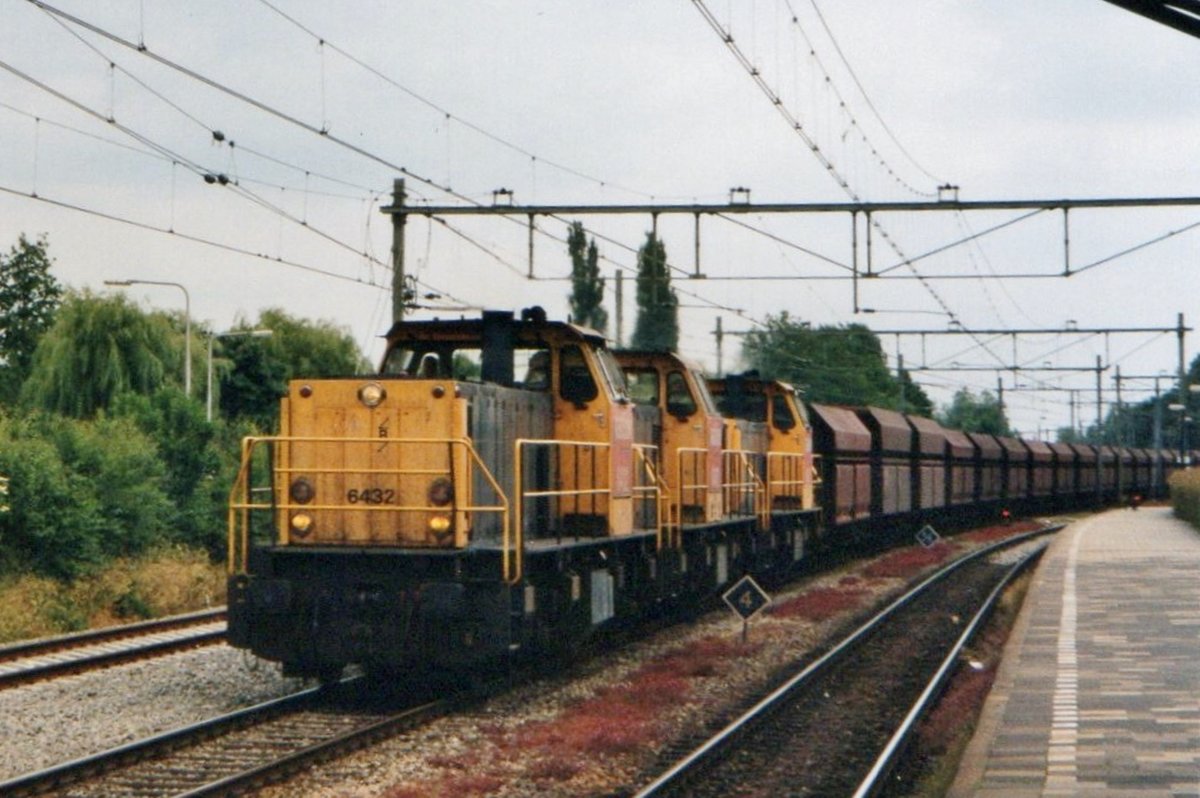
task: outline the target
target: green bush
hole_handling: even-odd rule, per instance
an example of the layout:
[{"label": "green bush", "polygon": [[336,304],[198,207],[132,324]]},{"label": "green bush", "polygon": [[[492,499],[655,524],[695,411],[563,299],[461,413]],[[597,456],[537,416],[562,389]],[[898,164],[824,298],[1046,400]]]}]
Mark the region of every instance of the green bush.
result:
[{"label": "green bush", "polygon": [[1170,493],[1175,514],[1200,529],[1200,469],[1190,469],[1172,474],[1169,479]]},{"label": "green bush", "polygon": [[202,405],[190,400],[178,389],[168,386],[149,396],[128,393],[118,397],[111,407],[115,417],[128,419],[153,441],[165,470],[163,487],[174,508],[172,524],[177,541],[208,551],[214,558],[223,554],[225,542],[225,507],[232,469],[222,451],[238,452],[238,445],[218,435],[218,427],[206,421]]},{"label": "green bush", "polygon": [[0,564],[6,571],[28,571],[57,578],[71,578],[87,573],[115,557],[136,555],[173,537],[172,506],[163,488],[164,470],[153,443],[129,420],[102,418],[93,422],[38,414],[17,418],[0,416],[0,472],[9,478],[8,512],[0,514]]}]

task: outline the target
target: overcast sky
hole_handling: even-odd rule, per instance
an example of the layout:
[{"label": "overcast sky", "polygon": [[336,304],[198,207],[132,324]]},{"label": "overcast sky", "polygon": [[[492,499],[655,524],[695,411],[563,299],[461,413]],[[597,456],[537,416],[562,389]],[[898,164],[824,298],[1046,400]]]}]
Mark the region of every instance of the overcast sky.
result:
[{"label": "overcast sky", "polygon": [[[105,279],[135,278],[183,283],[190,292],[192,317],[220,331],[271,306],[346,326],[373,360],[390,319],[389,220],[380,211],[402,166],[414,204],[491,203],[494,189],[511,189],[517,203],[729,202],[731,187],[748,187],[750,202],[922,201],[952,183],[963,200],[1186,196],[1200,195],[1200,41],[1098,0],[876,3],[865,0],[663,0],[659,2],[402,2],[58,0],[51,5],[134,45],[132,49],[22,0],[0,0],[0,247],[9,248],[20,234],[47,235],[58,278],[71,287],[106,292]],[[967,328],[1175,327],[1179,313],[1195,323],[1200,207],[1071,212],[1071,268],[1096,265],[1063,280],[1063,213],[1046,211],[930,257],[919,256],[1023,217],[1026,211],[881,215],[871,243],[875,269],[915,259],[860,287],[857,316],[847,270],[852,255],[849,215],[704,217],[698,280],[691,216],[658,219],[680,292],[683,353],[711,370],[717,367],[714,327],[743,332],[782,312],[818,324],[860,322],[877,329],[946,329],[952,317]],[[431,298],[423,317],[543,304],[553,318],[566,316],[569,272],[563,221],[541,219],[530,281],[526,229],[510,220],[447,217],[444,223],[413,219],[407,229],[408,268]],[[893,365],[901,352],[906,366],[1093,366],[1101,356],[1106,404],[1115,400],[1113,376],[1176,370],[1177,337],[1159,335],[883,338]],[[1095,420],[1095,373],[1050,371],[1001,376],[1012,420],[1026,436],[1070,423],[1070,393],[1031,388],[1075,388],[1087,424]],[[612,288],[618,268],[631,278],[649,217],[588,217]],[[996,391],[997,373],[924,371],[914,375],[942,404],[961,386]],[[128,293],[149,308],[180,308],[183,294],[171,288],[136,287]],[[721,366],[737,369],[738,338],[727,337]],[[626,337],[634,316],[632,279],[626,281]],[[1126,383],[1125,400],[1144,398],[1144,381]],[[230,185],[205,183],[203,173],[228,176]],[[733,35],[733,53],[713,25]],[[191,70],[208,84],[154,58]]]}]

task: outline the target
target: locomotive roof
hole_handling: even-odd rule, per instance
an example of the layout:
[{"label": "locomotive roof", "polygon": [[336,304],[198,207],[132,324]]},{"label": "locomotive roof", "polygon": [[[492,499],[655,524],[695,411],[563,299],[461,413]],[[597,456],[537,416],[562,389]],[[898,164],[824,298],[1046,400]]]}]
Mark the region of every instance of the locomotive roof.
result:
[{"label": "locomotive roof", "polygon": [[620,349],[613,352],[618,358],[625,357],[630,357],[650,361],[660,358],[671,360],[694,372],[702,374],[704,370],[697,364],[684,358],[676,352],[664,349]]},{"label": "locomotive roof", "polygon": [[719,386],[725,386],[732,382],[736,382],[743,386],[745,390],[758,393],[764,392],[768,386],[776,386],[784,391],[793,393],[798,397],[802,394],[795,386],[782,380],[765,378],[755,375],[750,376],[743,374],[728,374],[722,377],[709,378],[710,384],[715,384]]},{"label": "locomotive roof", "polygon": [[519,343],[536,345],[549,337],[567,340],[584,340],[596,347],[603,348],[607,346],[607,339],[595,330],[568,322],[546,320],[544,314],[523,312],[520,318],[510,313],[488,311],[484,314],[495,313],[495,319],[489,320],[481,317],[473,318],[418,320],[403,320],[395,323],[386,334],[387,341],[434,341],[463,342],[482,341],[485,329],[499,321],[512,328]]}]

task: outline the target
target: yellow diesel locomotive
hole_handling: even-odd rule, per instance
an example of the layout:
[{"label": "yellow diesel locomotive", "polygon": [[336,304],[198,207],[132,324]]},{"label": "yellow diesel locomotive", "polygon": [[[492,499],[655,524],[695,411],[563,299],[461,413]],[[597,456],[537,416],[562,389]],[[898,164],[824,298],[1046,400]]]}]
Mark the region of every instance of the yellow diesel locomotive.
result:
[{"label": "yellow diesel locomotive", "polygon": [[484,312],[481,318],[399,322],[392,328],[380,372],[365,378],[292,380],[282,404],[279,435],[246,439],[230,505],[228,636],[232,644],[283,664],[285,673],[333,680],[349,662],[381,674],[480,668],[514,657],[571,648],[614,620],[637,616],[658,605],[710,593],[745,571],[791,564],[816,523],[811,481],[811,444],[793,396],[788,437],[770,451],[774,439],[745,419],[743,431],[721,417],[704,378],[669,354],[629,353],[615,356],[598,333],[570,324],[550,321],[536,307],[521,313]]}]

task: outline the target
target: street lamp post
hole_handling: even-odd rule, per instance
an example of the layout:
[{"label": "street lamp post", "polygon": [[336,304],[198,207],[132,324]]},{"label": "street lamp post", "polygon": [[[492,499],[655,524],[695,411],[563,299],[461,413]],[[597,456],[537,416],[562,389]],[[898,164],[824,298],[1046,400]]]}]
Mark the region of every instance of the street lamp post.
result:
[{"label": "street lamp post", "polygon": [[1180,464],[1185,464],[1185,434],[1186,406],[1181,403],[1172,403],[1168,405],[1168,410],[1179,413],[1179,427],[1178,444],[1179,460]]},{"label": "street lamp post", "polygon": [[269,329],[255,329],[253,330],[236,330],[210,334],[208,339],[207,350],[207,379],[206,402],[206,420],[211,422],[213,417],[213,343],[216,338],[237,337],[270,337],[274,332]]},{"label": "street lamp post", "polygon": [[190,322],[190,296],[186,288],[181,284],[173,282],[136,279],[126,279],[124,280],[105,280],[104,285],[128,287],[134,285],[148,285],[169,286],[178,288],[183,292],[185,301],[185,350],[184,369],[185,395],[191,397],[192,377]]}]

